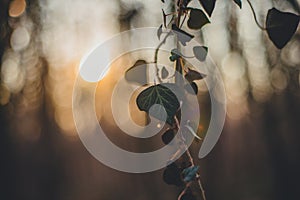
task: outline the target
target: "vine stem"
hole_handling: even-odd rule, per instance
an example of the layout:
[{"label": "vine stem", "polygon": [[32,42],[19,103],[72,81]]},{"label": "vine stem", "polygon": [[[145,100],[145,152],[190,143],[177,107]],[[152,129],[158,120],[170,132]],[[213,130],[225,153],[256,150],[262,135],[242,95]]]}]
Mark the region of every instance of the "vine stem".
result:
[{"label": "vine stem", "polygon": [[185,194],[187,190],[190,186],[192,182],[188,182],[190,183],[187,183],[186,187],[184,189],[179,195],[177,199],[177,200],[181,200],[181,197]]},{"label": "vine stem", "polygon": [[169,31],[162,41],[159,44],[155,50],[154,59],[155,66],[156,70],[156,75],[159,82],[160,84],[162,81],[162,80],[159,75],[159,71],[157,61],[158,63],[158,53],[161,47],[166,41],[166,40],[172,33],[173,32]]},{"label": "vine stem", "polygon": [[249,1],[251,0],[247,0],[248,3],[250,7],[254,17],[255,22],[260,29],[262,30],[266,30],[266,27],[262,26],[258,21],[257,16],[255,12],[254,8],[251,2]]},{"label": "vine stem", "polygon": [[[201,191],[202,198],[203,200],[207,200],[206,198],[205,191],[200,178],[200,174],[196,172],[197,182]],[[189,149],[185,143],[183,137],[182,141],[184,145],[185,151],[186,154],[192,166],[195,166],[194,160],[191,154]],[[189,182],[186,186],[185,188],[180,194],[178,198],[178,200],[180,200],[180,197],[185,193],[187,189],[191,184],[193,182]],[[178,131],[180,127],[180,126],[179,122],[176,116],[174,118],[176,125]]]},{"label": "vine stem", "polygon": [[[178,8],[178,12],[176,20],[176,26],[179,27],[180,27],[180,24],[182,12],[181,8],[183,3],[183,0],[178,0],[179,2],[177,10]],[[180,57],[176,60],[175,65],[175,71],[180,72],[178,73],[182,74],[182,68],[183,66],[181,64],[181,60],[182,58]],[[179,79],[178,81],[178,76],[175,75],[175,83],[179,83],[180,81]],[[177,48],[178,50],[180,49],[179,44],[177,44]]]}]

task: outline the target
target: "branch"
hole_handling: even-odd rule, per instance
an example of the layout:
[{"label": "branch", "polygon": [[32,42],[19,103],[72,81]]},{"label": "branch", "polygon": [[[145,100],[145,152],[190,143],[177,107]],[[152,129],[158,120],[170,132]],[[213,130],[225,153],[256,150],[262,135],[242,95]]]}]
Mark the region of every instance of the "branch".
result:
[{"label": "branch", "polygon": [[[185,152],[192,166],[195,166],[194,160],[191,154],[189,149],[186,145],[184,141],[186,140],[184,138],[181,134],[182,142],[184,145],[185,150],[186,150]],[[201,181],[199,173],[196,173],[197,180],[199,187],[201,191],[202,199],[205,200],[206,200],[206,197],[204,188]],[[179,122],[176,116],[174,116],[175,121],[177,128],[178,131],[180,127],[180,126]],[[187,186],[181,193],[180,195],[182,196],[187,189]]]}]

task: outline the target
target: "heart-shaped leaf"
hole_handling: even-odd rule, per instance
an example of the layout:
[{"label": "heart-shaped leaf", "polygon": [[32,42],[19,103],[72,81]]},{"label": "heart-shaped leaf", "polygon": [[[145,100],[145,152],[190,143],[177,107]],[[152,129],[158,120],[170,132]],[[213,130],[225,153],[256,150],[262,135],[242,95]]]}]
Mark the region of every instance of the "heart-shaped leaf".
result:
[{"label": "heart-shaped leaf", "polygon": [[162,136],[162,139],[163,143],[167,145],[168,144],[172,141],[175,136],[175,133],[173,129],[171,129],[167,130]]},{"label": "heart-shaped leaf", "polygon": [[216,0],[199,0],[199,1],[208,15],[211,16],[215,7]]},{"label": "heart-shaped leaf", "polygon": [[189,167],[183,170],[182,175],[183,175],[183,179],[185,182],[189,182],[195,179],[196,177],[197,171],[199,170],[199,166],[192,166],[190,167]]},{"label": "heart-shaped leaf", "polygon": [[[173,90],[178,91],[179,91],[179,87],[174,84],[168,83],[164,83],[166,84],[160,84],[152,86],[142,91],[138,96],[136,100],[138,108],[142,111],[146,112],[152,116],[160,120],[164,120],[165,116],[164,117],[164,112],[162,108],[163,107],[166,112],[167,116],[166,122],[171,125],[173,125],[174,121],[174,116],[176,112],[180,106],[180,104],[176,96],[172,91]],[[156,104],[160,105],[159,107],[155,107],[154,111],[150,112],[150,108]],[[168,88],[172,88],[172,90],[171,89]]]},{"label": "heart-shaped leaf", "polygon": [[193,49],[194,54],[195,56],[198,60],[203,62],[203,60],[204,62],[207,56],[208,48],[205,46],[195,46]]},{"label": "heart-shaped leaf", "polygon": [[286,12],[282,12],[276,9],[277,8],[273,8],[268,11],[266,22],[266,27],[268,35],[271,40],[278,49],[282,49],[290,40],[296,31],[299,23],[299,16],[295,15],[296,14]]},{"label": "heart-shaped leaf", "polygon": [[194,38],[194,36],[186,32],[179,28],[174,24],[172,24],[172,29],[177,36],[177,37],[179,41],[182,45],[186,46],[186,43],[190,41]]},{"label": "heart-shaped leaf", "polygon": [[145,85],[147,82],[147,62],[144,60],[137,60],[133,66],[128,69],[125,73],[125,80],[132,83],[136,83],[140,85]]},{"label": "heart-shaped leaf", "polygon": [[171,56],[169,57],[170,61],[174,62],[176,60],[182,56],[178,49],[172,49],[171,52]]},{"label": "heart-shaped leaf", "polygon": [[209,20],[203,11],[199,9],[194,9],[194,8],[190,10],[190,14],[189,18],[187,22],[188,27],[191,29],[199,29],[201,28],[206,24],[211,22]]},{"label": "heart-shaped leaf", "polygon": [[194,70],[188,69],[190,70],[186,73],[185,78],[187,80],[190,82],[192,82],[196,80],[200,80],[206,77],[206,75]]},{"label": "heart-shaped leaf", "polygon": [[161,75],[162,79],[166,79],[169,75],[169,74],[168,70],[164,67],[162,67],[161,71]]},{"label": "heart-shaped leaf", "polygon": [[172,163],[164,170],[163,174],[163,178],[164,182],[170,185],[182,186],[183,185],[183,181],[181,179],[181,171],[179,167],[174,163]]},{"label": "heart-shaped leaf", "polygon": [[240,0],[234,0],[235,3],[241,8],[242,8],[242,1]]}]

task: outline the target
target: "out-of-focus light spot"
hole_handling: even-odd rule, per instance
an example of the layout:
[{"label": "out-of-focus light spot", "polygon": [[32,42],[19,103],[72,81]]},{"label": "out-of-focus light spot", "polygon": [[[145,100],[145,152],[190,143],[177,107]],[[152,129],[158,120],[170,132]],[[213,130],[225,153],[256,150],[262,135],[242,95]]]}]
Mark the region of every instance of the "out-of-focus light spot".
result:
[{"label": "out-of-focus light spot", "polygon": [[58,106],[57,106],[54,114],[55,120],[59,127],[63,130],[63,134],[64,134],[67,136],[74,137],[77,135],[75,129],[76,131],[75,126],[71,108],[69,109],[62,108]]},{"label": "out-of-focus light spot", "polygon": [[26,6],[26,1],[24,0],[15,0],[11,1],[11,2],[9,6],[9,16],[14,17],[18,17],[24,13]]},{"label": "out-of-focus light spot", "polygon": [[36,118],[35,113],[29,114],[29,116],[27,111],[26,113],[27,117],[23,116],[19,116],[19,119],[23,119],[18,121],[15,125],[15,126],[17,129],[18,134],[20,134],[22,138],[26,140],[31,142],[35,142],[39,139],[41,134],[41,130],[42,130],[40,121]]},{"label": "out-of-focus light spot", "polygon": [[161,124],[159,122],[157,125],[157,128],[161,128]]},{"label": "out-of-focus light spot", "polygon": [[227,116],[232,120],[240,120],[248,113],[249,113],[248,103],[246,101],[241,103],[235,104],[236,103],[231,103],[227,105]]},{"label": "out-of-focus light spot", "polygon": [[228,100],[234,103],[240,103],[246,100],[248,96],[248,82],[244,79],[240,79],[238,80],[233,80],[235,81],[229,80],[228,80],[225,82]]},{"label": "out-of-focus light spot", "polygon": [[274,68],[271,72],[271,83],[275,90],[281,91],[285,89],[287,87],[288,83],[288,79],[284,72],[281,70],[277,68]]},{"label": "out-of-focus light spot", "polygon": [[205,93],[209,90],[208,89],[207,85],[204,80],[200,80],[202,81],[199,81],[195,84],[197,84],[199,93]]},{"label": "out-of-focus light spot", "polygon": [[8,89],[4,85],[0,85],[0,105],[7,105],[5,104],[9,103],[10,97],[10,93]]},{"label": "out-of-focus light spot", "polygon": [[54,90],[52,91],[53,95],[53,101],[54,101],[56,105],[63,107],[71,107],[72,99],[72,85],[65,82],[60,83],[62,84],[57,84],[54,86]]},{"label": "out-of-focus light spot", "polygon": [[9,59],[5,59],[2,63],[1,72],[1,78],[6,87],[12,92],[14,93],[18,93],[23,87],[25,82],[24,75],[21,70],[19,66],[19,61],[15,59],[11,58],[7,58]]},{"label": "out-of-focus light spot", "polygon": [[282,53],[281,56],[283,61],[288,65],[294,67],[300,65],[300,41],[298,40],[292,40],[287,46],[287,48],[284,48]]},{"label": "out-of-focus light spot", "polygon": [[222,61],[222,70],[225,75],[226,76],[230,79],[238,79],[242,77],[244,75],[245,71],[245,62],[241,55],[235,52],[231,52],[226,55]]},{"label": "out-of-focus light spot", "polygon": [[254,98],[257,102],[263,103],[270,99],[270,96],[271,98],[273,92],[272,88],[268,85],[264,85],[266,86],[262,86],[253,88],[252,93],[252,94]]},{"label": "out-of-focus light spot", "polygon": [[199,132],[202,132],[204,130],[204,126],[201,124],[199,124],[198,128]]},{"label": "out-of-focus light spot", "polygon": [[14,51],[20,51],[26,48],[28,45],[30,41],[30,35],[28,31],[25,27],[19,26],[13,32],[10,39],[11,46]]}]

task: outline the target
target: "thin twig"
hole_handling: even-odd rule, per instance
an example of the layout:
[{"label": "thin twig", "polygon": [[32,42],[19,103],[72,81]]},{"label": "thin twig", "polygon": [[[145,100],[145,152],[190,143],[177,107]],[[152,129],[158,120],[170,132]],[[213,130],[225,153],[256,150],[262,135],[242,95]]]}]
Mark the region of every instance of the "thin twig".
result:
[{"label": "thin twig", "polygon": [[201,182],[200,175],[196,174],[198,175],[198,184],[200,188],[203,200],[207,200],[206,199],[205,191]]},{"label": "thin twig", "polygon": [[190,186],[192,183],[193,182],[188,182],[190,183],[187,183],[185,188],[184,189],[179,195],[177,199],[177,200],[181,200],[181,197],[185,194],[187,190]]},{"label": "thin twig", "polygon": [[[189,149],[185,143],[185,140],[183,136],[181,135],[182,139],[183,138],[182,142],[184,146],[185,150],[185,152],[188,158],[190,163],[191,163],[191,166],[195,166],[194,160],[191,154]],[[197,180],[199,187],[201,191],[202,199],[205,200],[206,200],[206,198],[205,191],[200,178],[200,174],[198,173],[196,173]],[[175,115],[174,117],[177,128],[178,131],[180,127],[179,121]],[[181,194],[185,192],[186,191],[186,187],[185,189]]]},{"label": "thin twig", "polygon": [[181,24],[179,28],[183,28],[182,27],[186,19],[187,15],[188,14],[185,14]]},{"label": "thin twig", "polygon": [[158,63],[158,53],[161,47],[166,41],[166,40],[172,33],[173,32],[169,31],[162,41],[159,44],[155,50],[154,59],[155,66],[156,70],[156,75],[159,82],[160,84],[162,81],[162,80],[159,75],[159,71],[157,61]]}]

